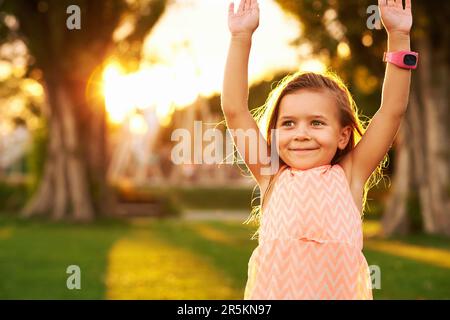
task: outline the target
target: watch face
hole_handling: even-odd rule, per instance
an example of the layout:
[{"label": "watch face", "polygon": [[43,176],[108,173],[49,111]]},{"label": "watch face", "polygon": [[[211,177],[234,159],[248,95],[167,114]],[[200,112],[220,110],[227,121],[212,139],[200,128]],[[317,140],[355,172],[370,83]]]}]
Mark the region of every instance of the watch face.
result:
[{"label": "watch face", "polygon": [[410,54],[406,54],[404,57],[403,61],[404,63],[405,64],[409,66],[415,66],[417,62],[417,59],[415,55]]}]

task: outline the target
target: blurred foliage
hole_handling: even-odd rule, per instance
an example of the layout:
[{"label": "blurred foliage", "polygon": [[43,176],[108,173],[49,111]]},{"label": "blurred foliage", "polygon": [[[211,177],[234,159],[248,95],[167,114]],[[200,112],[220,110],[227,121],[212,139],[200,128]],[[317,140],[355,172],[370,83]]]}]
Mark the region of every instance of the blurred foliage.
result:
[{"label": "blurred foliage", "polygon": [[[114,190],[118,204],[138,204],[144,205],[149,204],[158,205],[158,212],[153,213],[157,216],[178,216],[181,214],[182,210],[173,192],[169,192],[163,188],[137,188],[134,186],[123,187],[115,186]],[[144,211],[142,214],[146,214]],[[147,214],[151,214],[148,211]]]},{"label": "blurred foliage", "polygon": [[[11,40],[15,38],[24,36],[29,50],[34,57],[37,66],[42,68],[52,65],[54,69],[70,71],[76,73],[81,73],[92,66],[98,64],[98,59],[112,49],[113,37],[113,32],[124,23],[129,24],[129,32],[123,34],[117,41],[118,49],[115,53],[126,65],[133,65],[140,60],[141,45],[144,37],[154,25],[166,8],[167,0],[141,0],[137,1],[115,0],[105,1],[73,0],[6,0],[1,3],[0,10],[3,19],[0,19],[0,40]],[[66,11],[71,4],[79,7],[81,12],[81,29],[69,30],[66,26],[66,19],[70,16]],[[16,30],[9,29],[6,25],[4,17],[9,14],[15,16],[19,21],[20,28]]]},{"label": "blurred foliage", "polygon": [[[119,194],[119,200],[126,202],[141,203],[156,202],[163,202],[173,212],[177,212],[186,209],[208,209],[251,210],[250,205],[253,190],[250,188],[216,187],[169,187],[160,186],[156,187],[148,187],[127,189],[125,188],[118,188],[116,189]],[[233,199],[232,203],[228,199]]]},{"label": "blurred foliage", "polygon": [[41,118],[41,125],[35,130],[33,132],[30,151],[26,155],[27,168],[27,172],[30,176],[31,180],[29,184],[29,193],[31,194],[35,192],[43,175],[45,159],[46,151],[47,153],[48,131],[47,126],[44,124],[45,120]]},{"label": "blurred foliage", "polygon": [[[177,188],[173,190],[176,199],[183,207],[191,209],[214,209],[245,210],[251,210],[250,203],[252,199],[252,188],[214,188],[206,187],[204,188],[198,187],[196,188]],[[233,202],[229,200],[233,198]]]},{"label": "blurred foliage", "polygon": [[1,181],[0,182],[0,206],[1,210],[6,211],[16,211],[20,209],[27,200],[29,196],[29,191],[27,185],[23,183],[13,184]]}]

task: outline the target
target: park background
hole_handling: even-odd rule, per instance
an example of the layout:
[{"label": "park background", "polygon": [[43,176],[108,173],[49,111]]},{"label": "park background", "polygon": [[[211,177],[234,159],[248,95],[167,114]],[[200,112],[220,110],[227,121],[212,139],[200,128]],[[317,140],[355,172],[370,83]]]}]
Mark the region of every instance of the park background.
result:
[{"label": "park background", "polygon": [[[193,133],[195,120],[203,121],[203,130],[216,127],[223,132],[220,92],[229,40],[227,25],[228,0],[70,0],[2,0],[0,8],[0,299],[243,299],[248,260],[257,243],[251,238],[257,226],[244,223],[257,201],[258,191],[242,166],[227,164],[175,165],[170,159],[172,131],[181,127]],[[374,290],[374,299],[450,299],[450,212],[449,101],[449,30],[450,2],[414,0],[413,7],[412,49],[420,52],[419,68],[414,72],[408,111],[389,156],[385,179],[369,192],[367,209],[364,216],[364,252],[369,264],[380,266],[382,288]],[[249,68],[250,93],[249,108],[253,109],[262,105],[271,89],[284,75],[300,70],[322,71],[329,67],[343,77],[363,114],[371,118],[379,106],[384,68],[382,57],[386,47],[385,30],[368,28],[367,22],[374,13],[369,9],[377,1],[359,0],[260,0],[261,14],[260,26],[254,36]],[[81,271],[81,289],[69,290],[66,284],[69,265],[78,265]],[[71,5],[80,7],[80,25],[71,18],[77,11]]]}]

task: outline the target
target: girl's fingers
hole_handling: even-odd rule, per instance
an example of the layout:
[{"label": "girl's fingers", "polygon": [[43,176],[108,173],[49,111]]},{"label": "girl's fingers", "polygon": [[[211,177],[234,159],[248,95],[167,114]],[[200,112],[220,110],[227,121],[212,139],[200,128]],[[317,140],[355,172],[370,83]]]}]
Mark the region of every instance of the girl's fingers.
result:
[{"label": "girl's fingers", "polygon": [[245,0],[241,0],[238,8],[238,13],[242,13],[243,12],[245,8],[244,9],[245,4]]},{"label": "girl's fingers", "polygon": [[390,6],[395,6],[395,4],[394,0],[387,0],[387,5]]},{"label": "girl's fingers", "polygon": [[248,4],[250,4],[250,0],[240,0],[244,2],[244,11],[250,10],[249,9],[250,5]]},{"label": "girl's fingers", "polygon": [[411,9],[411,0],[405,0],[405,8],[407,9]]},{"label": "girl's fingers", "polygon": [[228,11],[229,15],[233,15],[234,13],[234,1],[232,1],[229,5],[229,9]]},{"label": "girl's fingers", "polygon": [[251,9],[256,8],[258,8],[258,1],[256,0],[251,0]]}]

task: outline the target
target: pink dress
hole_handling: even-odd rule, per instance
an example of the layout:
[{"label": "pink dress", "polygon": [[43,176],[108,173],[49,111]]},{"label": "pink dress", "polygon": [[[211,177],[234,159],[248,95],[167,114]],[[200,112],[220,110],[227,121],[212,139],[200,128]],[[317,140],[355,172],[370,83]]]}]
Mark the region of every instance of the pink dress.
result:
[{"label": "pink dress", "polygon": [[254,249],[248,264],[248,277],[245,290],[244,299],[268,299],[279,300],[302,299],[372,299],[370,274],[367,262],[361,250],[363,245],[362,224],[360,213],[353,199],[343,168],[339,165],[324,165],[306,170],[299,170],[285,166],[274,182],[273,189],[261,217],[258,246]]}]

